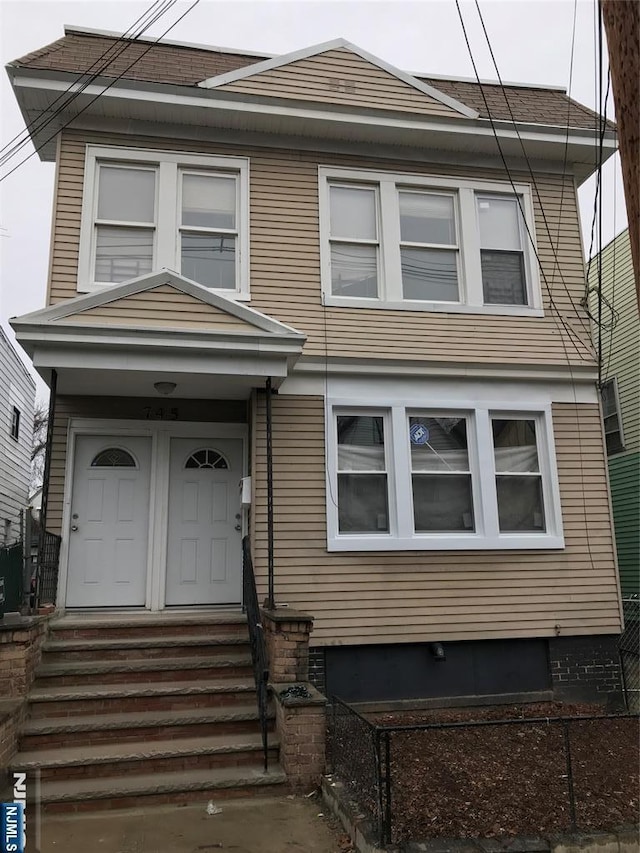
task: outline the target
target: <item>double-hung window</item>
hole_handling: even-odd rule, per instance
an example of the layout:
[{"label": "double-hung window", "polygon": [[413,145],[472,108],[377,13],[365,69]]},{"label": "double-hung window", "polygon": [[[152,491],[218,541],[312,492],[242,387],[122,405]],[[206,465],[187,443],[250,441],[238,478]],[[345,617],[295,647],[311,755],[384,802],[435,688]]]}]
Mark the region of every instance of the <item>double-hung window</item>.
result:
[{"label": "double-hung window", "polygon": [[336,398],[327,403],[327,497],[328,546],[330,550],[443,550],[563,548],[559,491],[554,455],[550,405],[515,411],[503,404],[450,405],[438,409],[412,406],[407,400],[382,407],[356,406]]},{"label": "double-hung window", "polygon": [[148,150],[87,146],[80,249],[78,290],[83,293],[106,285],[120,283],[163,268],[174,270],[208,288],[241,298],[248,297],[248,161],[244,159]]},{"label": "double-hung window", "polygon": [[531,194],[527,184],[514,187],[507,183],[319,167],[322,281],[325,303],[334,306],[543,316],[535,252]]},{"label": "double-hung window", "polygon": [[625,449],[622,427],[622,420],[620,410],[617,387],[617,383],[615,377],[602,382],[601,391],[602,411],[604,423],[604,428],[607,452],[609,456],[618,453],[623,452]]}]

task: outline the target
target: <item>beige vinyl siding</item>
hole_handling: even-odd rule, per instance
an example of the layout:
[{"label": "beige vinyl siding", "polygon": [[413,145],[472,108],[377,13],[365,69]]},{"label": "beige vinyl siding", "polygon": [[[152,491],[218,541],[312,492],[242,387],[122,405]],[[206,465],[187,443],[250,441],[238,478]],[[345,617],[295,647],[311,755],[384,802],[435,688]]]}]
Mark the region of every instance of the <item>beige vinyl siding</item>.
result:
[{"label": "beige vinyl siding", "polygon": [[154,398],[110,397],[89,397],[61,396],[56,399],[47,515],[47,529],[57,533],[61,533],[64,493],[64,483],[67,455],[70,418],[95,418],[101,420],[105,435],[109,435],[109,419],[151,420],[160,420],[160,411],[169,416],[172,409],[176,409],[180,421],[211,423],[245,423],[247,419],[247,405],[244,401],[206,400]]},{"label": "beige vinyl siding", "polygon": [[125,297],[103,305],[70,316],[59,322],[76,324],[99,325],[113,325],[191,329],[206,331],[217,329],[229,331],[256,332],[255,327],[215,307],[205,303],[168,285],[163,285],[145,292]]},{"label": "beige vinyl siding", "polygon": [[[598,405],[555,404],[553,416],[566,546],[562,551],[505,552],[501,551],[327,553],[326,546],[324,447],[324,410],[322,397],[277,397],[273,399],[274,449],[275,561],[276,601],[314,614],[313,644],[330,644],[459,640],[504,637],[548,637],[569,634],[616,633],[620,628],[618,596]],[[260,397],[255,442],[253,475],[255,492],[253,546],[260,600],[266,590],[266,491],[264,403]]]},{"label": "beige vinyl siding", "polygon": [[[251,306],[307,334],[304,355],[412,359],[465,363],[556,364],[592,364],[593,358],[586,316],[578,304],[584,293],[584,266],[572,177],[540,173],[537,177],[537,189],[545,210],[546,225],[535,190],[533,195],[545,317],[539,318],[348,308],[324,308],[321,301],[318,202],[318,164],[365,168],[424,175],[434,174],[468,177],[470,172],[459,167],[288,150],[197,144],[199,152],[250,157]],[[107,144],[193,150],[193,146],[173,139],[131,138],[65,131],[61,148],[51,288],[51,303],[75,296],[85,143]],[[498,170],[473,169],[477,179],[504,180],[506,176]],[[527,174],[513,174],[514,180],[528,184]],[[557,272],[556,255],[563,273]]]},{"label": "beige vinyl siding", "polygon": [[213,91],[224,91],[354,107],[381,110],[389,110],[436,116],[463,117],[461,113],[417,89],[345,48],[331,50],[266,71],[217,87]]}]

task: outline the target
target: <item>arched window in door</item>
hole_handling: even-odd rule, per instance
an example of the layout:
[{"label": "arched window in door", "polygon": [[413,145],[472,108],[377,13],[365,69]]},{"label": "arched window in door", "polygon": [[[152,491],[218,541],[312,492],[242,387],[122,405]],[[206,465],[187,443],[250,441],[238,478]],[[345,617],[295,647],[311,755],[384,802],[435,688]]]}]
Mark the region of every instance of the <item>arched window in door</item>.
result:
[{"label": "arched window in door", "polygon": [[137,466],[133,456],[127,451],[121,448],[113,447],[101,451],[94,457],[91,463],[91,468],[115,467],[136,468]]},{"label": "arched window in door", "polygon": [[226,459],[217,451],[211,448],[206,448],[194,452],[190,455],[185,464],[185,469],[228,469],[229,467]]}]

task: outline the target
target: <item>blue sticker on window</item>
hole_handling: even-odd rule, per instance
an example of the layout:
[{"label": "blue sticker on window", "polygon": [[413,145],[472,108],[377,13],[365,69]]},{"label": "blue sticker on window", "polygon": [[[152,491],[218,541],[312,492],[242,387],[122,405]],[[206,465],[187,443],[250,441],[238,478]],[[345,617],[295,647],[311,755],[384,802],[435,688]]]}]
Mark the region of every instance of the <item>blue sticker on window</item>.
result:
[{"label": "blue sticker on window", "polygon": [[427,443],[429,439],[429,429],[423,424],[418,422],[411,425],[410,430],[410,437],[411,443],[418,445],[423,445]]}]

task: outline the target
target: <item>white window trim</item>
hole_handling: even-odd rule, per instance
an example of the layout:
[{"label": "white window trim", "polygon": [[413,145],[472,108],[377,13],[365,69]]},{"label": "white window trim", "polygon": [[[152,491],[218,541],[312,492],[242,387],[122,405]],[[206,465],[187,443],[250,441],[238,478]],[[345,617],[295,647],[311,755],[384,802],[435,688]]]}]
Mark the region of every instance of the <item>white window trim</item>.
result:
[{"label": "white window trim", "polygon": [[[523,550],[564,548],[560,494],[556,463],[551,404],[516,404],[503,398],[470,405],[457,400],[438,400],[426,407],[424,399],[395,400],[386,406],[373,399],[327,398],[325,415],[327,457],[326,472],[327,504],[327,547],[329,551],[470,550]],[[467,418],[467,435],[474,504],[475,532],[455,534],[449,533],[414,533],[413,518],[408,416],[421,412],[430,415],[434,413],[459,413]],[[373,534],[339,533],[337,500],[338,490],[337,465],[338,452],[336,415],[345,413],[375,415],[385,417],[385,448],[389,494],[389,533]],[[499,529],[491,417],[533,419],[536,423],[536,437],[542,485],[546,530],[538,533],[501,533]]]},{"label": "white window trim", "polygon": [[[540,317],[544,316],[536,254],[533,205],[530,185],[514,184],[516,192],[521,198],[522,210],[531,239],[524,228],[522,236],[528,304],[523,306],[484,304],[480,255],[480,239],[477,225],[476,194],[481,193],[513,196],[513,188],[510,183],[484,180],[476,181],[454,177],[431,176],[318,166],[319,191],[320,250],[323,303],[328,306],[439,312]],[[397,188],[447,191],[455,194],[456,228],[460,276],[460,302],[443,302],[403,299],[399,260],[400,234],[399,222],[393,214],[396,205],[390,203],[391,195],[397,196]],[[380,217],[379,251],[380,295],[378,299],[337,296],[331,292],[331,274],[329,186],[335,182],[377,184],[379,189]]]},{"label": "white window trim", "polygon": [[98,197],[98,166],[102,162],[156,166],[156,218],[154,232],[154,254],[152,273],[165,268],[180,273],[180,212],[179,203],[180,191],[179,173],[182,168],[237,175],[238,198],[237,285],[235,291],[227,289],[209,289],[227,297],[246,301],[250,300],[249,285],[249,158],[196,154],[150,149],[86,145],[77,288],[78,293],[101,292],[115,285],[94,280],[95,258],[94,224],[96,220]]},{"label": "white window trim", "polygon": [[603,380],[602,387],[611,382],[613,392],[621,449],[615,451],[611,453],[608,452],[606,442],[605,415],[602,397],[602,389],[600,392],[600,404],[602,423],[603,434],[605,443],[605,451],[609,458],[625,453],[627,450],[624,433],[622,413],[618,388],[618,381],[616,375]]}]

